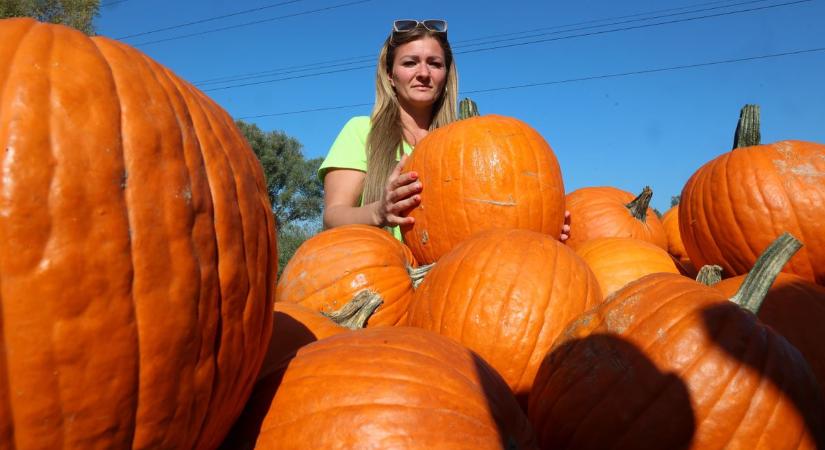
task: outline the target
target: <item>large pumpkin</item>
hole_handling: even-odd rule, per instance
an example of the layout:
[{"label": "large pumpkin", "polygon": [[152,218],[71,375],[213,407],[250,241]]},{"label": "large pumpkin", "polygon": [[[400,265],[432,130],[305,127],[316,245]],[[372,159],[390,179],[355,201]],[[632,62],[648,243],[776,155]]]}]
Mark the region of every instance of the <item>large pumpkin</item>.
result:
[{"label": "large pumpkin", "polygon": [[825,284],[825,144],[790,140],[760,146],[758,139],[753,139],[707,163],[693,174],[682,190],[679,221],[682,239],[688,254],[697,267],[709,264],[718,264],[723,268],[725,276],[739,275],[749,272],[759,252],[782,232],[788,232],[798,237],[805,245],[784,270],[820,284]]},{"label": "large pumpkin", "polygon": [[300,349],[288,365],[262,425],[256,448],[286,450],[349,448],[394,449],[535,449],[534,437],[526,418],[504,382],[481,358],[452,340],[424,330],[410,327],[377,327],[357,330],[319,340]]},{"label": "large pumpkin", "polygon": [[456,245],[479,231],[496,228],[519,228],[544,233],[556,238],[560,235],[564,218],[564,189],[559,165],[551,148],[538,132],[518,119],[495,115],[486,115],[458,121],[433,131],[417,145],[404,170],[417,172],[423,187],[420,204],[408,214],[415,219],[414,225],[402,227],[403,238],[420,264],[428,264],[435,261]]},{"label": "large pumpkin", "polygon": [[487,230],[465,241],[442,257],[416,292],[410,308],[409,325],[427,329],[452,338],[478,353],[501,374],[524,406],[536,372],[542,359],[566,325],[584,311],[600,303],[602,299],[598,283],[586,263],[570,249],[549,235],[526,230]]},{"label": "large pumpkin", "polygon": [[675,261],[665,250],[649,242],[633,238],[606,237],[589,240],[583,243],[575,251],[587,264],[592,270],[601,288],[602,296],[606,298],[615,291],[630,282],[652,273],[680,273]]},{"label": "large pumpkin", "polygon": [[274,225],[261,167],[229,115],[197,89],[134,48],[103,37],[90,38],[70,28],[22,19],[0,20],[0,150],[0,302],[0,448],[214,448],[242,409],[261,363],[271,331],[271,311],[277,265]]},{"label": "large pumpkin", "polygon": [[580,188],[566,195],[566,206],[570,213],[570,226],[569,239],[564,242],[574,249],[588,240],[603,237],[618,237],[642,239],[667,250],[667,236],[660,220],[648,206],[653,194],[649,187],[645,187],[639,195],[634,197],[632,193],[610,186]]},{"label": "large pumpkin", "polygon": [[299,303],[315,310],[328,313],[340,309],[362,291],[370,290],[381,296],[383,303],[369,320],[367,326],[405,324],[407,308],[413,294],[413,278],[409,272],[417,263],[407,247],[384,230],[373,226],[354,224],[329,229],[315,235],[300,246],[282,272],[276,289],[276,302]]},{"label": "large pumpkin", "polygon": [[[798,350],[777,333],[760,323],[753,314],[712,288],[680,275],[660,273],[648,275],[624,287],[601,305],[581,317],[568,328],[542,364],[530,394],[528,413],[543,449],[656,448],[722,448],[811,449],[825,446],[825,402],[810,368]],[[769,272],[755,269],[751,282],[733,298],[745,307],[756,310],[781,263]]]}]

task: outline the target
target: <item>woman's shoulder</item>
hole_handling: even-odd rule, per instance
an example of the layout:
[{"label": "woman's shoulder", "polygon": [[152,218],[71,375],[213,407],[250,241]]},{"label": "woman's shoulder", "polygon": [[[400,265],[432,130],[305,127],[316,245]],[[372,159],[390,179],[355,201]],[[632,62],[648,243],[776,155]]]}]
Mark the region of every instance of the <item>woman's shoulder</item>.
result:
[{"label": "woman's shoulder", "polygon": [[344,129],[360,130],[364,130],[369,131],[370,127],[370,116],[354,116],[349,119],[344,126]]}]

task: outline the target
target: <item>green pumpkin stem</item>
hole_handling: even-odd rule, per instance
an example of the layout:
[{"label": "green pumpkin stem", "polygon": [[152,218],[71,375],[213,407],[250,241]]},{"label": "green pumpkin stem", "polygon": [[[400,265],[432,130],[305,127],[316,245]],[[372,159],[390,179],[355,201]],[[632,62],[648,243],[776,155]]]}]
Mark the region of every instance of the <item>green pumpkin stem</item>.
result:
[{"label": "green pumpkin stem", "polygon": [[629,203],[626,206],[634,217],[642,222],[646,222],[647,209],[652,198],[653,192],[649,186],[645,186],[640,194]]},{"label": "green pumpkin stem", "polygon": [[722,277],[722,270],[721,266],[717,265],[705,265],[700,268],[696,277],[696,281],[704,285],[708,286],[712,286],[716,284],[721,281]]},{"label": "green pumpkin stem", "polygon": [[733,149],[758,145],[761,143],[760,124],[760,110],[758,105],[753,105],[749,104],[744,106],[740,112],[740,116],[738,121],[734,138]]},{"label": "green pumpkin stem", "polygon": [[434,267],[436,263],[432,263],[430,264],[421,266],[413,268],[412,266],[407,265],[407,271],[411,279],[413,288],[417,289],[419,285],[423,282],[424,278],[430,270]]},{"label": "green pumpkin stem", "polygon": [[757,315],[771,285],[786,264],[801,247],[802,243],[789,233],[785,232],[776,239],[757,259],[754,266],[748,274],[739,289],[730,300]]},{"label": "green pumpkin stem", "polygon": [[459,102],[459,119],[465,119],[478,116],[480,115],[477,106],[475,102],[468,98],[465,98]]},{"label": "green pumpkin stem", "polygon": [[365,328],[368,320],[379,306],[383,303],[382,297],[374,291],[370,290],[364,290],[355,295],[354,298],[340,309],[332,312],[321,312],[321,314],[329,318],[338,325],[352,330]]}]

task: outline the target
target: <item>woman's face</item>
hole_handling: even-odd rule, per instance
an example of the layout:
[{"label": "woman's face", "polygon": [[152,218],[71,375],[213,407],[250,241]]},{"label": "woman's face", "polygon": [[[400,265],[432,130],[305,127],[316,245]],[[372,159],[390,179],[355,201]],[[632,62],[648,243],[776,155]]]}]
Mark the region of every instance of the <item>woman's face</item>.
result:
[{"label": "woman's face", "polygon": [[447,70],[444,52],[437,40],[429,36],[424,38],[403,44],[396,49],[390,76],[390,82],[395,89],[400,104],[419,108],[432,106],[440,97],[443,92],[447,77]]}]

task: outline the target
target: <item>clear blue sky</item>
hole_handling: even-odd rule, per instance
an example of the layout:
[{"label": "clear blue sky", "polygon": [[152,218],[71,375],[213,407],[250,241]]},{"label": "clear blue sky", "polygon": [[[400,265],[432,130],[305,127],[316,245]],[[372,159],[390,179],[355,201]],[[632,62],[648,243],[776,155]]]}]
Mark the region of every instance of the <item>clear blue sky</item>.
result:
[{"label": "clear blue sky", "polygon": [[[730,149],[740,107],[749,102],[762,106],[762,142],[796,139],[825,143],[825,7],[822,0],[798,1],[612,1],[604,0],[556,1],[420,0],[412,3],[389,0],[198,0],[103,0],[97,33],[129,42],[207,92],[233,116],[255,123],[265,130],[281,130],[301,141],[306,157],[322,157],[349,116],[370,114],[370,106],[359,106],[300,113],[293,112],[354,105],[371,105],[374,98],[374,66],[377,53],[395,18],[446,18],[460,76],[460,91],[477,101],[482,114],[493,113],[517,117],[537,129],[552,146],[560,162],[567,192],[585,186],[609,185],[638,193],[645,184],[654,188],[653,206],[664,212],[690,176],[703,163]],[[643,73],[638,72],[811,50],[819,51],[729,63]],[[174,29],[128,37],[169,27]],[[188,26],[180,25],[230,15]],[[533,84],[537,86],[485,91]],[[217,78],[229,81],[203,83]]]}]

